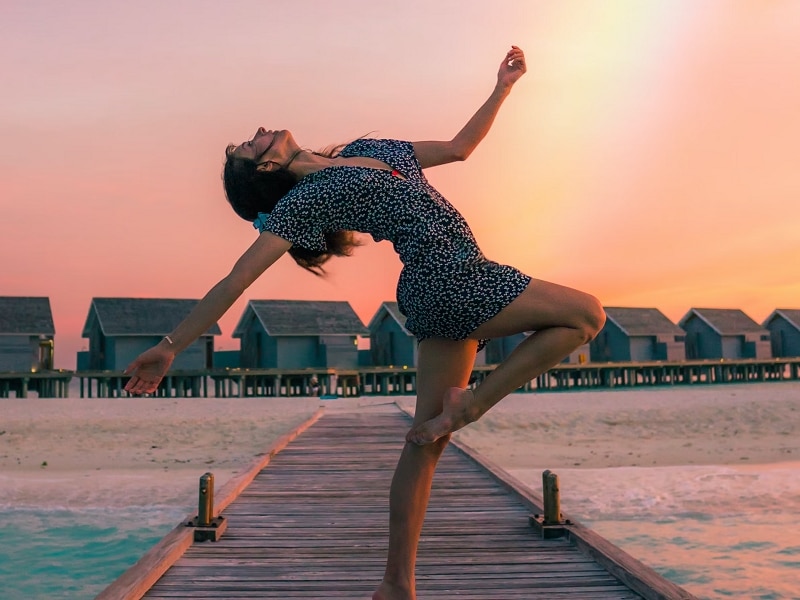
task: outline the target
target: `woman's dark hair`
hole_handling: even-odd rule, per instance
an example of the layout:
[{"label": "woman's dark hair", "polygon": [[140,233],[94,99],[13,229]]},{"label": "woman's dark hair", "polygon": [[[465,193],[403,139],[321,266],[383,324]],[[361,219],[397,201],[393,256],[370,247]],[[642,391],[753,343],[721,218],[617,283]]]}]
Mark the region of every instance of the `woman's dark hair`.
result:
[{"label": "woman's dark hair", "polygon": [[[222,176],[226,197],[236,214],[247,221],[255,221],[259,212],[270,213],[281,198],[288,193],[297,182],[297,177],[287,169],[282,168],[271,171],[259,170],[255,160],[232,156],[232,145],[226,151],[226,159]],[[288,251],[298,265],[318,276],[325,276],[325,271],[321,266],[333,256],[349,256],[357,245],[361,245],[352,231],[340,230],[324,233],[327,251],[313,251],[294,245]],[[332,156],[341,146],[325,151],[324,155]]]}]

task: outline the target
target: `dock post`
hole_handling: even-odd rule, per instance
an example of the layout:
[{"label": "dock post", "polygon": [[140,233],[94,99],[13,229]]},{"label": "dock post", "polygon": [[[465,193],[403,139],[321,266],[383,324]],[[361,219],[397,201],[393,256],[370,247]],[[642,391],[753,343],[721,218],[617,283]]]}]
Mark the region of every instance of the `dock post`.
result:
[{"label": "dock post", "polygon": [[186,527],[194,527],[194,541],[218,541],[224,532],[227,526],[227,522],[224,517],[220,515],[216,517],[213,516],[213,499],[214,481],[212,473],[208,472],[200,477],[199,486],[198,516],[186,523]]},{"label": "dock post", "polygon": [[543,483],[544,515],[544,521],[545,525],[561,524],[560,500],[558,482],[558,476],[549,470],[545,470],[542,475]]},{"label": "dock post", "polygon": [[543,515],[534,514],[529,519],[529,524],[540,533],[543,539],[551,539],[561,537],[565,534],[564,526],[569,525],[569,521],[563,520],[560,508],[560,501],[558,481],[558,476],[549,470],[545,470],[542,475],[543,487]]},{"label": "dock post", "polygon": [[214,482],[212,473],[208,472],[200,477],[198,512],[198,526],[202,527],[206,527],[210,526],[213,515],[213,494]]}]

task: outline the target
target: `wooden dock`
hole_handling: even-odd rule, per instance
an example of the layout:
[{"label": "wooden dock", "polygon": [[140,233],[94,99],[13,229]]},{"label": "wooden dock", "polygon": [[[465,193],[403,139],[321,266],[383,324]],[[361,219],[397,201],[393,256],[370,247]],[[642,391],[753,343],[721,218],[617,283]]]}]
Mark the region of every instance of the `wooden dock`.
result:
[{"label": "wooden dock", "polygon": [[73,375],[73,371],[59,370],[46,370],[42,371],[18,372],[0,372],[0,398],[9,398],[12,392],[17,398],[27,398],[30,392],[36,392],[40,398],[68,398],[68,388]]},{"label": "wooden dock", "polygon": [[[393,403],[345,413],[330,412],[285,437],[250,470],[225,485],[217,495],[217,507],[228,527],[219,542],[193,542],[193,528],[180,524],[134,566],[98,596],[97,600],[237,598],[307,598],[368,599],[382,576],[388,535],[388,488],[410,421]],[[530,514],[542,512],[541,500],[509,475],[464,446],[451,443],[441,459],[420,544],[417,571],[418,597],[478,600],[514,600],[528,598],[634,599],[693,599],[691,595],[578,523],[566,524],[564,537],[545,540],[529,525]]]},{"label": "wooden dock", "polygon": [[[215,369],[170,371],[154,395],[162,397],[209,397],[212,390],[215,397],[265,397],[331,395],[350,397],[364,395],[414,395],[416,391],[416,369],[412,367],[363,367],[356,369],[320,368],[301,369]],[[638,362],[559,364],[522,386],[519,392],[548,392],[640,387],[800,381],[800,358],[777,358],[773,359],[706,360],[672,362]],[[78,380],[80,397],[128,397],[123,387],[129,378],[121,371],[79,371],[69,374]],[[497,365],[474,367],[471,380],[474,384],[482,381]]]}]

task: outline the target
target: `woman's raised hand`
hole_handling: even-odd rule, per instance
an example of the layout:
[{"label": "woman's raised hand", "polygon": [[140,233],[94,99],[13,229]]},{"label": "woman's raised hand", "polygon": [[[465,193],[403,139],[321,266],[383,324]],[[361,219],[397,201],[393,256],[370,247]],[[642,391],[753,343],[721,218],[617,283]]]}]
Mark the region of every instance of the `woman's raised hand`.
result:
[{"label": "woman's raised hand", "polygon": [[512,46],[504,58],[500,66],[498,73],[498,84],[502,86],[511,87],[526,71],[526,67],[524,53],[518,46]]},{"label": "woman's raised hand", "polygon": [[124,389],[130,393],[139,395],[153,393],[168,370],[175,357],[174,353],[164,348],[159,344],[140,354],[126,369],[124,373],[132,376]]}]

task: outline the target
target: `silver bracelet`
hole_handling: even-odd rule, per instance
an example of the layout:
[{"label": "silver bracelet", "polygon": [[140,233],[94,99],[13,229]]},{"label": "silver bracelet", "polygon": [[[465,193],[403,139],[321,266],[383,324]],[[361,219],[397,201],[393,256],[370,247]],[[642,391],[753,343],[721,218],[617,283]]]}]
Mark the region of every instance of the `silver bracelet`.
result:
[{"label": "silver bracelet", "polygon": [[172,345],[173,347],[174,343],[172,339],[169,335],[165,335],[164,337],[164,341],[165,339],[171,347]]}]

